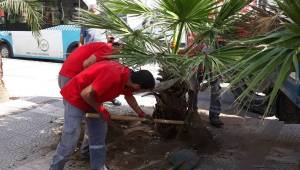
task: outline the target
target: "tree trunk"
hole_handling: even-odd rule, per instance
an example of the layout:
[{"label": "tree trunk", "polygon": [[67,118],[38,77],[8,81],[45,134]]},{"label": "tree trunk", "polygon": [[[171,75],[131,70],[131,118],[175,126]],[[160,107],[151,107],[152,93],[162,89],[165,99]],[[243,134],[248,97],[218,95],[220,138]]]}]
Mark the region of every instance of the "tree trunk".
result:
[{"label": "tree trunk", "polygon": [[[174,120],[184,120],[188,110],[187,108],[188,106],[186,99],[187,88],[185,84],[185,83],[180,82],[176,82],[172,87],[160,92],[158,92],[160,93],[155,95],[157,103],[154,110],[153,117],[154,118],[158,118]],[[175,137],[178,131],[178,126],[174,125],[170,125],[158,124],[156,126],[157,131],[164,137],[167,138],[171,138]],[[170,80],[171,76],[171,75],[166,72],[162,70],[160,70],[161,79],[158,80],[163,81]]]},{"label": "tree trunk", "polygon": [[[184,120],[186,124],[185,126],[158,124],[156,126],[157,131],[165,138],[170,138],[177,137],[181,139],[187,140],[194,145],[204,145],[204,143],[212,143],[212,136],[209,131],[205,127],[197,110],[197,98],[198,90],[199,83],[195,76],[193,82],[189,86],[184,82],[179,82],[175,83],[172,87],[156,94],[156,98],[157,102],[153,115],[154,118],[160,118],[174,120]],[[165,81],[170,79],[171,75],[161,70],[160,71],[161,78],[160,81]]]},{"label": "tree trunk", "polygon": [[7,89],[6,90],[5,85],[3,79],[3,65],[2,56],[0,53],[0,102],[4,102],[9,100],[9,97]]}]

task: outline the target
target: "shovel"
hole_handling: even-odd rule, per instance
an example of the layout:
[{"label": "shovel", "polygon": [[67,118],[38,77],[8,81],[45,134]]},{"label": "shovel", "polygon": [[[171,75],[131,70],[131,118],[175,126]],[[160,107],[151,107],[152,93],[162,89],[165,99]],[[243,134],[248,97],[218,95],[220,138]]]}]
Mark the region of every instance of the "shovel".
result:
[{"label": "shovel", "polygon": [[[141,118],[132,116],[122,115],[110,114],[110,118],[111,120],[128,121],[136,121],[149,122],[149,121],[154,123],[167,124],[180,125],[184,125],[184,121],[171,120],[161,119],[157,119]],[[91,118],[101,118],[101,115],[98,113],[86,113],[86,117]]]}]

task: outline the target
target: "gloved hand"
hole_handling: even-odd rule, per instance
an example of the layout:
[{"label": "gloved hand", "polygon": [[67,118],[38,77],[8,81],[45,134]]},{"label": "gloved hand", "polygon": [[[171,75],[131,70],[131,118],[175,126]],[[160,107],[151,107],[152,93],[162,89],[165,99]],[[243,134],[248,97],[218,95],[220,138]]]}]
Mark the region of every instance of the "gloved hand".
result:
[{"label": "gloved hand", "polygon": [[142,111],[138,113],[138,117],[143,118],[144,118],[146,114]]},{"label": "gloved hand", "polygon": [[98,112],[101,113],[103,121],[104,120],[105,121],[109,121],[110,119],[110,114],[103,105],[100,105],[98,108]]}]

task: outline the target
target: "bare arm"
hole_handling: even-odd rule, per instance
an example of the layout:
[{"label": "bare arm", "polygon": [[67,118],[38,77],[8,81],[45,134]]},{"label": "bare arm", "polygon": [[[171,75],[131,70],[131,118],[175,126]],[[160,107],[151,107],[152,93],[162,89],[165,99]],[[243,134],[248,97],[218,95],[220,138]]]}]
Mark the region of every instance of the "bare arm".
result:
[{"label": "bare arm", "polygon": [[81,34],[78,46],[80,47],[81,46],[84,44],[84,38]]},{"label": "bare arm", "polygon": [[[90,57],[85,60],[84,59],[83,66],[84,69],[97,62],[97,58],[93,53]],[[100,61],[105,59],[109,59],[112,57],[109,55],[105,55],[107,56],[103,56]]]},{"label": "bare arm", "polygon": [[90,57],[85,60],[84,59],[83,66],[84,69],[88,67],[96,62],[96,56],[95,55],[91,55]]},{"label": "bare arm", "polygon": [[139,106],[134,96],[125,96],[125,99],[126,101],[133,110],[139,115],[142,113],[143,113],[143,111]]},{"label": "bare arm", "polygon": [[81,96],[84,100],[87,103],[94,108],[94,110],[98,111],[98,107],[102,105],[102,103],[99,103],[94,100],[94,93],[95,93],[92,87],[92,85],[89,85],[89,86],[82,90],[80,96],[81,94]]}]

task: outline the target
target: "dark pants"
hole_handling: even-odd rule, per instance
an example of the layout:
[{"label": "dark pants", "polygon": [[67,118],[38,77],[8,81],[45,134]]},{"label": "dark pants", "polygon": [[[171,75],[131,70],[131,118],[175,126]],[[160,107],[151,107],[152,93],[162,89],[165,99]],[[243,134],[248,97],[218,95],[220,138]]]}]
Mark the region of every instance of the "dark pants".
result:
[{"label": "dark pants", "polygon": [[[217,77],[215,80],[210,81],[211,90],[210,91],[210,101],[209,116],[210,120],[219,119],[219,117],[221,110],[221,92],[220,81]],[[194,75],[193,81],[195,81],[191,84],[198,84],[203,81],[204,77],[204,76],[202,73],[198,73],[198,75]],[[211,77],[213,77],[212,74]]]},{"label": "dark pants", "polygon": [[[64,103],[65,112],[64,119],[64,126],[62,135],[59,143],[50,165],[50,170],[63,170],[65,164],[75,149],[80,135],[80,131],[82,119],[85,117],[85,113],[79,109],[73,106],[66,101]],[[106,152],[105,139],[107,131],[107,123],[100,118],[87,118],[86,121],[87,127],[89,134],[90,166],[92,170],[100,170],[104,169],[104,165],[106,156]]]},{"label": "dark pants", "polygon": [[[104,164],[106,156],[105,138],[107,131],[107,123],[102,120],[103,119],[97,118],[85,118],[85,113],[73,106],[68,103],[67,101],[63,100],[65,109],[65,114],[64,118],[65,120],[63,133],[55,154],[51,163],[50,170],[62,170],[65,163],[73,152],[75,150],[80,133],[80,125],[83,119],[86,121],[85,126],[85,131],[83,143],[81,147],[81,152],[85,154],[89,154],[91,159],[90,160],[90,165],[92,170],[100,170],[104,169]],[[70,79],[59,74],[58,79],[59,88],[62,88]]]},{"label": "dark pants", "polygon": [[214,119],[219,119],[219,117],[221,110],[221,101],[220,103],[221,97],[221,91],[220,82],[218,79],[211,82],[211,95],[209,113],[209,117],[211,120]]}]

